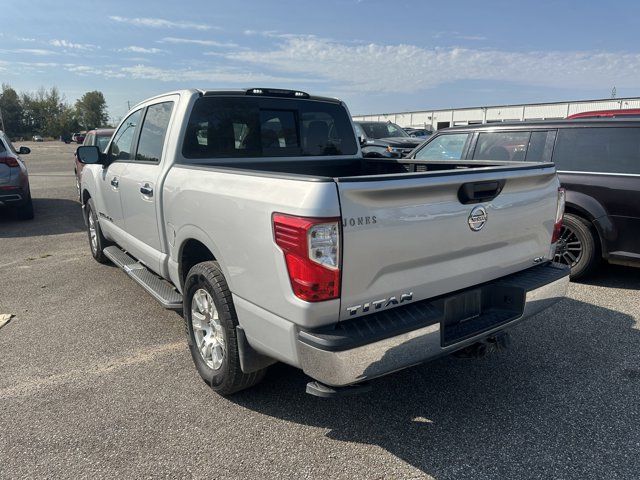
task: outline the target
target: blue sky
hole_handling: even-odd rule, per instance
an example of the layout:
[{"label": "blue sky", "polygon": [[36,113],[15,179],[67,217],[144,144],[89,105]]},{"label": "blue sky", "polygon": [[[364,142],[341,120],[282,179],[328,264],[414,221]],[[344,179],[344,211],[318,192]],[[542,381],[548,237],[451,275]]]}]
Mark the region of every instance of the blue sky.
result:
[{"label": "blue sky", "polygon": [[2,5],[3,28],[0,32],[0,80],[21,91],[56,85],[70,102],[86,91],[97,89],[105,94],[114,120],[126,113],[127,105],[175,88],[275,87],[292,88],[345,99],[353,114],[497,104],[606,98],[615,84],[619,96],[640,96],[640,33],[636,25],[640,16],[640,1],[587,2],[583,1],[508,1],[436,2],[401,0],[376,0],[188,1],[176,2],[143,0],[87,2],[72,7],[64,2],[42,0]]}]

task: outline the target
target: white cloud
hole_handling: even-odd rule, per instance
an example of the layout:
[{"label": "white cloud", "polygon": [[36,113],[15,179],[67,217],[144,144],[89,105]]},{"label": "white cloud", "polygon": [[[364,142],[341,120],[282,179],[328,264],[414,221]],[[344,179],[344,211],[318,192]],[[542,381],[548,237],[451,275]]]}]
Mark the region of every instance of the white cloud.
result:
[{"label": "white cloud", "polygon": [[156,80],[165,82],[176,81],[184,82],[191,81],[206,82],[209,84],[239,84],[248,85],[266,82],[292,82],[291,78],[278,77],[260,73],[247,72],[243,70],[231,68],[199,69],[167,69],[141,64],[133,66],[121,68],[121,71],[127,73],[131,78],[138,79]]},{"label": "white cloud", "polygon": [[86,44],[74,43],[66,40],[56,39],[49,40],[49,44],[56,47],[68,49],[85,50],[93,50],[101,48],[95,45],[90,44]]},{"label": "white cloud", "polygon": [[40,56],[56,55],[59,53],[51,50],[35,48],[36,49],[20,49],[8,50],[9,52],[16,53],[23,53]]},{"label": "white cloud", "polygon": [[144,17],[140,18],[135,18],[116,16],[110,16],[109,18],[114,21],[131,25],[155,28],[173,28],[184,29],[207,30],[218,28],[206,24],[202,24],[185,21],[173,21],[164,19]]},{"label": "white cloud", "polygon": [[129,46],[118,50],[120,51],[127,52],[140,53],[151,54],[155,54],[159,53],[166,52],[166,50],[155,48],[148,48],[137,46]]},{"label": "white cloud", "polygon": [[457,48],[424,48],[411,45],[346,45],[334,41],[306,36],[286,39],[271,49],[237,51],[227,55],[228,59],[268,68],[277,71],[335,82],[356,91],[379,92],[412,92],[459,80],[483,80],[565,88],[599,88],[611,85],[627,87],[640,87],[640,53],[538,51],[522,52],[512,52],[500,50]]},{"label": "white cloud", "polygon": [[97,75],[108,78],[123,78],[127,75],[117,70],[106,68],[102,68],[91,66],[83,65],[65,64],[65,70],[77,74],[81,76],[93,75]]},{"label": "white cloud", "polygon": [[237,47],[238,45],[234,43],[228,42],[221,42],[213,40],[205,40],[185,38],[165,37],[157,42],[159,43],[182,44],[191,44],[204,46],[208,46],[230,48]]}]

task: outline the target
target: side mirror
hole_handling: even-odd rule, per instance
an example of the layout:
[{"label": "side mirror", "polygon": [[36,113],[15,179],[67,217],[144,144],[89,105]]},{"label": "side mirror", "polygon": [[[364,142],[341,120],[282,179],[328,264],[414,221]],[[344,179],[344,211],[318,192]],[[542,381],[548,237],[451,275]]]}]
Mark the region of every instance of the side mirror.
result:
[{"label": "side mirror", "polygon": [[362,136],[359,136],[358,139],[361,146],[362,146],[366,145],[366,138],[363,134]]},{"label": "side mirror", "polygon": [[24,155],[30,154],[31,151],[30,148],[24,146],[20,146],[17,154]]},{"label": "side mirror", "polygon": [[105,164],[106,156],[100,152],[98,146],[79,146],[76,151],[76,155],[79,161],[84,164]]}]

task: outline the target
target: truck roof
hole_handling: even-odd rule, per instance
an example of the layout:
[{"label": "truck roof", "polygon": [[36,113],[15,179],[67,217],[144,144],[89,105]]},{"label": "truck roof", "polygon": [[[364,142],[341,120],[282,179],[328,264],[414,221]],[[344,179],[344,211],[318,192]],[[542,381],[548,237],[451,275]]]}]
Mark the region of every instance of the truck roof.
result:
[{"label": "truck roof", "polygon": [[[300,90],[296,90],[269,88],[225,89],[197,89],[184,89],[167,92],[147,98],[133,106],[132,109],[150,100],[161,97],[173,94],[190,94],[188,95],[198,94],[202,96],[256,96],[276,98],[293,98],[320,101],[338,104],[342,103],[341,100],[336,98],[310,95]],[[253,93],[251,92],[260,91],[260,94]],[[302,94],[299,97],[296,93]]]}]

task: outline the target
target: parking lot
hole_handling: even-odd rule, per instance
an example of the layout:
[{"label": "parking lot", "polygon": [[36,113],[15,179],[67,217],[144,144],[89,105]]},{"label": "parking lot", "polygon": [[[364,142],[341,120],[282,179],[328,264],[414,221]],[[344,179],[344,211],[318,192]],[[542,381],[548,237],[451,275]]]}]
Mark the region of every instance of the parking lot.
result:
[{"label": "parking lot", "polygon": [[97,264],[91,257],[75,190],[72,158],[75,145],[52,142],[27,144],[33,153],[25,158],[29,169],[36,219],[21,223],[0,212],[0,312],[16,315],[0,332],[0,478],[44,477],[307,478],[576,478],[637,478],[640,467],[640,270],[622,267],[606,267],[587,283],[571,284],[567,300],[512,330],[509,351],[475,360],[445,358],[374,381],[371,394],[326,400],[304,394],[307,377],[284,364],[272,367],[263,384],[227,399],[214,394],[196,373],[187,348],[181,316],[164,309],[116,267]]}]

